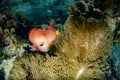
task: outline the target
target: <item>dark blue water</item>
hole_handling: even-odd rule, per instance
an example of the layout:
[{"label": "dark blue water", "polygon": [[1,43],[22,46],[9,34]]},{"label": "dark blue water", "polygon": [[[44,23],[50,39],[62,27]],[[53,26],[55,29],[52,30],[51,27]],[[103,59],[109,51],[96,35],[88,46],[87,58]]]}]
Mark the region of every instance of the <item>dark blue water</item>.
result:
[{"label": "dark blue water", "polygon": [[46,1],[46,0],[44,1],[40,1],[35,3],[29,2],[31,1],[27,2],[21,2],[21,3],[11,7],[12,11],[12,12],[16,13],[14,12],[19,12],[23,14],[30,19],[30,20],[39,22],[40,23],[47,23],[45,22],[50,20],[51,19],[56,19],[54,20],[59,19],[60,19],[64,22],[67,18],[69,14],[69,12],[67,6],[69,3],[73,3],[75,1],[73,0],[65,0],[67,1],[63,0],[59,1],[60,0],[54,0],[48,1],[50,0]]}]

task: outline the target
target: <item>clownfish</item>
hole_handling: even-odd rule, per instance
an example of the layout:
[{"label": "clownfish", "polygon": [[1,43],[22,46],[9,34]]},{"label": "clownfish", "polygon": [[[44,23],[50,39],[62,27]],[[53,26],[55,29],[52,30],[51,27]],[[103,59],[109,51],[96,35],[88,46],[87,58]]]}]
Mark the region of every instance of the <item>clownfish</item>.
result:
[{"label": "clownfish", "polygon": [[38,51],[44,52],[48,52],[50,47],[56,39],[59,34],[59,32],[55,27],[54,29],[54,25],[51,23],[48,27],[48,28],[49,29],[45,30],[41,28],[34,28],[30,30],[29,35],[29,39],[30,41],[36,49]]}]

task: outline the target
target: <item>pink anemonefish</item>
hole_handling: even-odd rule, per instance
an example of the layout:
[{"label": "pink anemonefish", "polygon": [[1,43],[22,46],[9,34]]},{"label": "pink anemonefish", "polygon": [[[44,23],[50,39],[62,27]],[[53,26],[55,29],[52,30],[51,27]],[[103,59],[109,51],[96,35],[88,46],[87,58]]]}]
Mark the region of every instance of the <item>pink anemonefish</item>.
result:
[{"label": "pink anemonefish", "polygon": [[34,28],[30,30],[29,35],[29,39],[30,41],[37,50],[43,52],[48,52],[50,47],[56,39],[58,34],[58,32],[54,27],[52,23],[48,26],[48,29],[46,30],[44,30],[40,28]]}]

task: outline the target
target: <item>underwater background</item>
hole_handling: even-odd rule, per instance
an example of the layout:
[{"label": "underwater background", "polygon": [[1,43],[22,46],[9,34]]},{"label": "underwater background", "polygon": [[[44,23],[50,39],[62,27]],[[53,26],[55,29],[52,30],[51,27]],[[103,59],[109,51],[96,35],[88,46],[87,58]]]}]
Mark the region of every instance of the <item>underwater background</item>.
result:
[{"label": "underwater background", "polygon": [[[120,80],[120,0],[1,0],[0,3],[0,80]],[[37,34],[37,30],[32,33],[30,32],[34,29],[39,29]],[[47,51],[43,51],[44,48],[45,50],[47,45]],[[54,35],[56,39],[53,39]],[[54,41],[51,41],[52,38]]]}]

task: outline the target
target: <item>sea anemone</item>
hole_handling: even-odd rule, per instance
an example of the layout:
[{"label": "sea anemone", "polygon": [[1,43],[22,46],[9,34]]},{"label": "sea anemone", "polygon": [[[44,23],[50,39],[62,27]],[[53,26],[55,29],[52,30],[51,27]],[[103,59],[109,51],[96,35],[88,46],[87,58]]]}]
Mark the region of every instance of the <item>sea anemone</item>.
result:
[{"label": "sea anemone", "polygon": [[[56,50],[53,52],[57,54],[57,57],[50,57],[47,54],[45,59],[42,55],[32,56],[34,55],[27,55],[26,57],[24,54],[22,58],[17,58],[15,61],[9,77],[11,79],[42,79],[53,80],[60,79],[58,80],[65,79],[70,80],[77,79],[75,80],[81,79],[79,80],[90,79],[103,79],[105,75],[106,58],[111,51],[113,39],[112,38],[113,36],[109,26],[101,20],[97,20],[93,18],[90,18],[86,19],[85,17],[81,16],[77,17],[71,16],[70,15],[65,23],[64,28],[64,29],[58,37],[54,44]],[[16,75],[18,76],[13,76]]]}]

